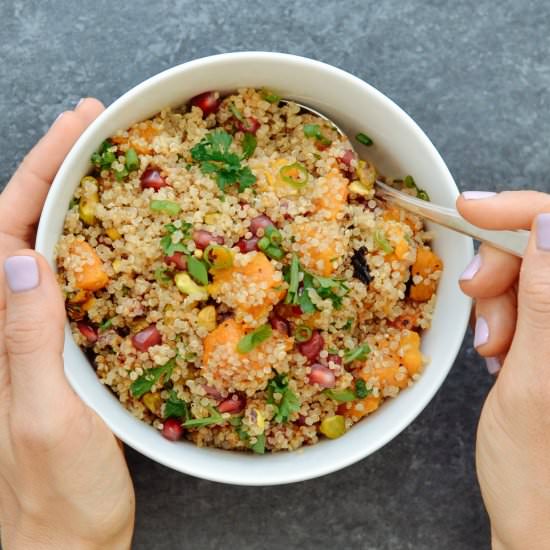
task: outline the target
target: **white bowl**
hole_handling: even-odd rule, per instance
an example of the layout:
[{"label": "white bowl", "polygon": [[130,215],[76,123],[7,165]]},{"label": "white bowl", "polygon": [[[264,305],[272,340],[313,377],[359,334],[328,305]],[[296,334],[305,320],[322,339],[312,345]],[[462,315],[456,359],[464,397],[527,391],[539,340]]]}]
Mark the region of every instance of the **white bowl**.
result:
[{"label": "white bowl", "polygon": [[[412,174],[436,203],[452,207],[458,192],[452,177],[442,159],[428,138],[409,116],[384,95],[361,80],[339,69],[313,60],[280,53],[245,52],[218,55],[188,62],[161,73],[138,85],[112,104],[84,133],[67,156],[52,185],[39,224],[36,247],[54,267],[54,247],[61,232],[69,201],[79,181],[90,169],[89,157],[103,140],[117,131],[153,115],[164,107],[180,105],[190,98],[206,90],[231,91],[243,86],[272,88],[284,96],[311,106],[331,118],[352,136],[361,130],[373,138],[375,146],[358,152],[368,155],[385,174],[392,175]],[[408,426],[430,401],[443,382],[460,348],[470,313],[470,301],[459,291],[457,279],[474,252],[470,239],[434,226],[434,248],[444,261],[444,272],[440,283],[432,329],[423,335],[422,350],[431,360],[420,380],[341,437],[293,452],[282,452],[263,456],[198,447],[188,442],[169,442],[155,429],[133,417],[107,388],[100,384],[86,357],[74,342],[67,327],[65,349],[65,371],[70,384],[82,399],[101,416],[117,436],[127,444],[155,461],[185,473],[209,480],[244,485],[271,485],[295,482],[324,475],[349,465],[371,454],[388,442]]]}]

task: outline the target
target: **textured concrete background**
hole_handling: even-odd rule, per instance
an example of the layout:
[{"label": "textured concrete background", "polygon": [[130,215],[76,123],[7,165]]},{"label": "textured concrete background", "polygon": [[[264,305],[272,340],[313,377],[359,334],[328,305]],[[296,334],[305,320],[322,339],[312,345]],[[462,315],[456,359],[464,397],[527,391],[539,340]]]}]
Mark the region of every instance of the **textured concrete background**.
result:
[{"label": "textured concrete background", "polygon": [[[60,111],[72,107],[81,96],[94,95],[108,104],[126,90],[156,72],[190,59],[220,52],[255,49],[288,52],[308,56],[339,66],[370,82],[408,111],[432,139],[462,189],[546,188],[550,142],[550,33],[550,5],[546,1],[470,0],[461,1],[361,0],[278,2],[272,0],[197,2],[186,0],[117,2],[98,0],[93,2],[0,0],[0,157],[2,164],[0,183],[4,184],[18,162]],[[220,549],[265,550],[286,549],[467,550],[488,548],[488,527],[475,480],[473,448],[477,418],[490,381],[468,338],[449,378],[432,403],[412,426],[377,454],[345,470],[325,478],[291,486],[259,489],[223,486],[180,475],[130,451],[128,456],[137,491],[138,511],[134,549]]]}]

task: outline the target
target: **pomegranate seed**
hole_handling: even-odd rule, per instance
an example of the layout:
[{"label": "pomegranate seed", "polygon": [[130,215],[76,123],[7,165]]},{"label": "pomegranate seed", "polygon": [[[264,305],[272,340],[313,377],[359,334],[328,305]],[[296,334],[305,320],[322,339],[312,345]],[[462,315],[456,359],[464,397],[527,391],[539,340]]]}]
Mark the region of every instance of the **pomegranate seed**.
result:
[{"label": "pomegranate seed", "polygon": [[174,418],[168,418],[164,423],[162,431],[162,436],[171,441],[176,441],[181,439],[183,432],[183,428],[180,421]]},{"label": "pomegranate seed", "polygon": [[313,331],[311,338],[308,341],[299,343],[297,344],[297,348],[300,353],[305,356],[308,360],[313,361],[317,358],[324,345],[324,341],[322,335],[317,331]]},{"label": "pomegranate seed", "polygon": [[190,100],[191,105],[199,107],[202,111],[204,116],[207,116],[212,113],[216,113],[218,111],[221,101],[218,94],[215,92],[209,91],[198,95],[194,97]]},{"label": "pomegranate seed", "polygon": [[139,332],[132,337],[132,343],[135,348],[143,352],[147,351],[149,347],[160,344],[162,340],[160,333],[155,325],[150,325],[150,326]]},{"label": "pomegranate seed", "polygon": [[224,237],[220,236],[214,236],[211,232],[204,230],[197,230],[193,232],[193,239],[197,248],[203,250],[207,248],[210,244],[215,243],[221,245],[225,243]]},{"label": "pomegranate seed", "polygon": [[311,366],[311,371],[309,377],[310,383],[315,383],[322,387],[327,388],[331,388],[335,386],[335,376],[333,372],[327,367],[320,364],[316,363]]},{"label": "pomegranate seed", "polygon": [[291,317],[297,317],[301,315],[302,311],[299,305],[285,304],[281,303],[276,306],[276,315],[284,319]]},{"label": "pomegranate seed", "polygon": [[98,335],[96,329],[90,325],[82,322],[78,322],[77,327],[80,332],[86,339],[90,343],[94,343],[98,340]]},{"label": "pomegranate seed", "polygon": [[187,262],[185,256],[182,252],[175,252],[173,255],[164,257],[164,262],[168,265],[175,265],[178,269],[182,270],[186,270],[187,266]]},{"label": "pomegranate seed", "polygon": [[161,188],[169,185],[161,174],[159,169],[154,167],[150,167],[144,171],[140,178],[141,184],[142,189],[151,188],[155,190],[159,190]]},{"label": "pomegranate seed", "polygon": [[333,362],[334,364],[341,365],[342,363],[342,359],[339,355],[333,354],[329,354],[327,358],[328,362]]},{"label": "pomegranate seed", "polygon": [[296,420],[293,423],[299,426],[304,426],[306,423],[306,418],[305,416],[300,414]]},{"label": "pomegranate seed", "polygon": [[270,226],[275,226],[274,222],[265,214],[260,214],[262,215],[257,216],[251,220],[250,227],[250,232],[256,236],[259,229],[265,229]]},{"label": "pomegranate seed", "polygon": [[353,151],[351,150],[346,150],[339,158],[338,160],[349,168],[351,168],[351,164],[354,159],[355,159],[355,155]]},{"label": "pomegranate seed", "polygon": [[236,127],[239,131],[246,132],[253,134],[256,134],[261,125],[259,121],[254,117],[249,117],[242,121],[237,121]]},{"label": "pomegranate seed", "polygon": [[218,409],[220,413],[229,413],[233,414],[237,413],[241,411],[245,408],[246,402],[244,398],[239,396],[233,396],[223,401],[218,405]]},{"label": "pomegranate seed", "polygon": [[258,250],[259,237],[253,237],[250,239],[246,239],[242,238],[236,243],[239,248],[240,252],[244,254],[253,251]]},{"label": "pomegranate seed", "polygon": [[270,323],[273,329],[278,331],[287,336],[290,334],[290,328],[289,324],[286,320],[275,314],[273,314],[270,319]]},{"label": "pomegranate seed", "polygon": [[212,397],[217,400],[220,400],[222,397],[221,393],[215,388],[211,386],[205,385],[203,385],[204,391],[205,389],[206,394]]}]

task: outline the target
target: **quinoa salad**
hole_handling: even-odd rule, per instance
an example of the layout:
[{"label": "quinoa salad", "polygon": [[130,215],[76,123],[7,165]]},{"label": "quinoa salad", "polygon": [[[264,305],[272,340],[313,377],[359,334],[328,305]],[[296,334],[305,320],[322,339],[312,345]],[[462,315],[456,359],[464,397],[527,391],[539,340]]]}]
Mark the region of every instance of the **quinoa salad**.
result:
[{"label": "quinoa salad", "polygon": [[[58,274],[74,339],[89,358],[98,377],[133,415],[156,428],[169,440],[186,439],[198,445],[261,453],[296,449],[324,438],[337,438],[416,381],[428,361],[420,352],[421,332],[430,325],[442,263],[430,246],[430,237],[420,219],[378,199],[374,192],[374,180],[381,177],[371,162],[358,158],[349,141],[329,123],[269,90],[242,89],[225,97],[216,92],[204,92],[177,109],[167,109],[114,135],[102,143],[92,157],[92,171],[82,179],[71,201],[56,252]],[[426,200],[430,199],[410,175],[400,179],[382,178],[388,183]],[[372,139],[360,132],[356,141],[372,147]]]}]

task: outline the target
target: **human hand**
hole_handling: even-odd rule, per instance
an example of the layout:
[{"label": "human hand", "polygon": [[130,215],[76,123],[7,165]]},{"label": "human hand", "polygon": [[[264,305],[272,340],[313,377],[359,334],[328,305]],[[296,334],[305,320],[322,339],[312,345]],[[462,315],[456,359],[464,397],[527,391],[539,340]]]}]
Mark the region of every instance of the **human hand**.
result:
[{"label": "human hand", "polygon": [[77,397],[68,384],[63,372],[64,302],[54,275],[43,257],[29,249],[34,245],[35,229],[50,184],[66,154],[83,131],[104,110],[100,102],[86,98],[74,111],[62,113],[45,136],[27,156],[0,197],[0,259],[5,266],[0,276],[0,519],[3,548],[7,550],[22,548],[89,549],[126,549],[130,547],[134,521],[135,504],[133,487],[121,448],[103,421]]},{"label": "human hand", "polygon": [[485,196],[476,192],[463,194],[456,203],[460,213],[475,225],[489,229],[533,229],[523,261],[484,245],[480,246],[480,253],[464,272],[460,284],[465,293],[475,298],[476,328],[474,342],[477,351],[486,358],[489,371],[499,375],[484,404],[478,428],[476,454],[477,473],[483,497],[491,522],[494,549],[549,549],[550,544],[550,377],[547,369],[550,361],[550,213],[550,195],[531,191],[521,191]]}]

